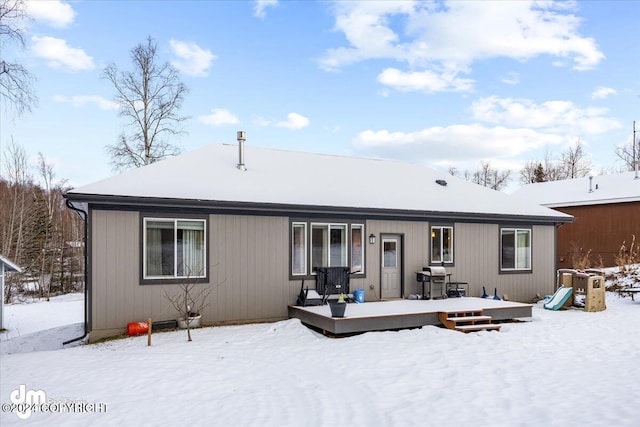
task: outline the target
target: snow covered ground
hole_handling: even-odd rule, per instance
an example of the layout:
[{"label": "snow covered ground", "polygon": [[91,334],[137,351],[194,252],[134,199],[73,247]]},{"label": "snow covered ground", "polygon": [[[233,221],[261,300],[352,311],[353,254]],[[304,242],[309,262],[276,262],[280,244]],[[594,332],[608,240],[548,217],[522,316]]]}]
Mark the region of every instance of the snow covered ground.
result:
[{"label": "snow covered ground", "polygon": [[[432,326],[397,332],[375,332],[335,340],[312,332],[295,319],[269,324],[206,328],[193,331],[193,342],[187,342],[185,330],[154,334],[152,347],[148,347],[144,336],[60,349],[61,341],[81,335],[82,307],[81,295],[39,303],[7,306],[6,319],[11,331],[2,335],[0,361],[1,425],[209,425],[232,426],[466,426],[470,425],[491,426],[639,426],[640,420],[640,302],[607,293],[607,310],[591,314],[580,310],[548,311],[536,305],[530,322],[503,324],[502,331],[464,334]],[[61,401],[69,404],[84,401],[84,413],[33,413],[25,420],[9,412],[12,394],[18,401],[22,392],[42,390],[55,409],[62,409]],[[37,332],[39,323],[49,328],[66,322],[75,324]]]}]

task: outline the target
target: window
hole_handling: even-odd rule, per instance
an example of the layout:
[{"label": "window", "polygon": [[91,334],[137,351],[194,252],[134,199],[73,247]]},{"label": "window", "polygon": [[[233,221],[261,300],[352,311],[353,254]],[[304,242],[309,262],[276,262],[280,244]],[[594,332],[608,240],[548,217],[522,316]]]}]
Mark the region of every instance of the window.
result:
[{"label": "window", "polygon": [[531,229],[502,228],[501,231],[501,270],[508,271],[531,270]]},{"label": "window", "polygon": [[359,224],[357,225],[351,225],[351,272],[359,272],[356,274],[364,274],[364,249],[363,245],[364,233],[364,225]]},{"label": "window", "polygon": [[453,263],[453,226],[431,226],[431,263]]},{"label": "window", "polygon": [[344,224],[311,224],[311,265],[314,272],[320,267],[326,267],[347,266],[347,226]]},{"label": "window", "polygon": [[292,223],[292,245],[291,249],[292,257],[292,275],[306,275],[307,271],[307,249],[306,238],[307,224],[305,223]]},{"label": "window", "polygon": [[397,240],[393,239],[383,239],[382,243],[383,247],[382,268],[397,268]]},{"label": "window", "polygon": [[143,279],[202,278],[206,277],[206,221],[202,219],[178,219],[156,218],[144,218],[143,253]]},{"label": "window", "polygon": [[319,267],[334,267],[347,266],[356,274],[364,275],[365,243],[365,230],[363,224],[335,223],[309,223],[301,221],[292,221],[291,226],[291,276],[307,276],[315,273]]}]

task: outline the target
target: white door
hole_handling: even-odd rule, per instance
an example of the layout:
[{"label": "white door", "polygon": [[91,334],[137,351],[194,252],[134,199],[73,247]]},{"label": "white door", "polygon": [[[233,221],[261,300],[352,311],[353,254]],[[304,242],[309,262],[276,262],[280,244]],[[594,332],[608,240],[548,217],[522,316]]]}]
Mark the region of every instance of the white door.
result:
[{"label": "white door", "polygon": [[402,263],[401,244],[400,236],[384,236],[382,240],[381,280],[381,298],[401,298],[401,267]]}]

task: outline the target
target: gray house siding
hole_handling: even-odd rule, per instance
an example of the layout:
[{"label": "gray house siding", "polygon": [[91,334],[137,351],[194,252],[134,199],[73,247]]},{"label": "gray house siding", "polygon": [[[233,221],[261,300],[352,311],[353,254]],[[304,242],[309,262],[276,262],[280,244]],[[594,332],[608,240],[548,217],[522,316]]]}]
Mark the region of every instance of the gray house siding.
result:
[{"label": "gray house siding", "polygon": [[500,246],[500,227],[496,224],[485,224],[455,223],[455,252],[456,266],[448,271],[453,273],[453,280],[469,282],[471,296],[481,296],[483,285],[492,296],[496,287],[501,298],[505,293],[510,300],[528,302],[538,293],[552,293],[554,286],[555,263],[554,256],[555,227],[551,225],[547,226],[532,226],[532,269],[530,273],[499,273]]},{"label": "gray house siding", "polygon": [[[203,315],[203,324],[216,324],[279,320],[287,317],[287,305],[294,303],[302,281],[290,279],[290,220],[288,216],[270,216],[223,214],[210,214],[208,223],[209,255],[209,282],[201,285],[214,287]],[[92,209],[90,217],[90,296],[91,300],[90,315],[91,341],[124,333],[128,322],[175,319],[176,314],[165,298],[165,292],[177,293],[177,285],[140,284],[141,242],[141,214],[136,211],[104,210]],[[483,284],[490,293],[496,286],[501,296],[506,293],[511,300],[528,301],[537,293],[551,292],[553,288],[554,260],[553,244],[555,235],[553,225],[532,227],[532,252],[533,272],[525,274],[499,274],[499,226],[494,224],[455,223],[454,239],[455,267],[446,267],[456,280],[469,282],[471,296],[480,296]],[[366,278],[352,278],[351,289],[364,289],[367,302],[380,299],[381,234],[398,234],[402,236],[403,252],[403,296],[421,292],[414,273],[428,264],[430,223],[426,221],[366,220],[365,225],[365,260]],[[368,244],[369,234],[376,235],[376,244]],[[315,287],[314,280],[306,280],[305,286]]]}]

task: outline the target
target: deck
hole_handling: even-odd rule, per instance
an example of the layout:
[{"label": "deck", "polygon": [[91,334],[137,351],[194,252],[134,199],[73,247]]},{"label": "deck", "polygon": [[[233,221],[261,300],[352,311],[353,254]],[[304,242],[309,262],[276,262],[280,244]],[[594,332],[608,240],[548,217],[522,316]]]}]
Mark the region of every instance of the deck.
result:
[{"label": "deck", "polygon": [[303,323],[334,335],[359,333],[371,331],[392,330],[414,328],[429,325],[442,325],[438,317],[438,312],[471,311],[483,310],[484,314],[492,317],[494,321],[500,321],[521,318],[527,318],[532,316],[532,304],[505,301],[472,297],[463,297],[438,300],[396,300],[373,302],[368,302],[361,304],[351,303],[346,306],[345,318],[332,318],[329,305],[304,307],[289,305],[288,310],[289,318],[299,318]]}]

